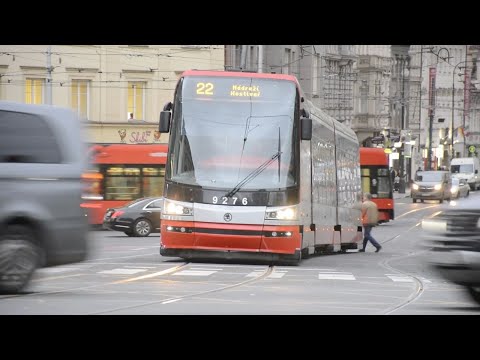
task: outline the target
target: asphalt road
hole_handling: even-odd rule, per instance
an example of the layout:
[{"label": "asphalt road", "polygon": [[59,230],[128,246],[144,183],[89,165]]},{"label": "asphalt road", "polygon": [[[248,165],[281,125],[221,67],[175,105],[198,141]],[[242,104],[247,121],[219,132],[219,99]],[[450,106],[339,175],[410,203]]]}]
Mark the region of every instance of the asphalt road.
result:
[{"label": "asphalt road", "polygon": [[[480,308],[471,300],[462,287],[444,281],[427,266],[425,249],[421,247],[421,229],[419,225],[422,218],[433,215],[446,205],[436,202],[412,203],[410,198],[396,200],[396,220],[374,228],[373,235],[384,247],[378,254],[370,244],[365,253],[351,252],[342,254],[313,256],[305,260],[298,266],[270,266],[266,264],[255,264],[228,262],[189,263],[177,258],[159,256],[159,234],[153,234],[146,238],[130,238],[123,234],[111,231],[91,231],[91,255],[87,262],[38,270],[28,289],[23,294],[12,296],[0,296],[0,314],[379,314],[401,315],[406,314],[480,314]],[[480,199],[480,191],[471,195]]]}]

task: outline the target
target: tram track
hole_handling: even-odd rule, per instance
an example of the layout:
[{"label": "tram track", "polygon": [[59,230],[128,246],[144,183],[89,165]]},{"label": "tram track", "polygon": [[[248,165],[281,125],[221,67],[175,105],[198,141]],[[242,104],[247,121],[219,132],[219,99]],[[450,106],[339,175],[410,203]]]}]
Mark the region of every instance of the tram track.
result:
[{"label": "tram track", "polygon": [[208,290],[198,292],[191,294],[179,296],[173,296],[166,299],[159,300],[147,302],[140,304],[127,306],[123,306],[107,310],[96,312],[89,313],[86,315],[97,315],[113,313],[119,311],[128,310],[132,309],[137,308],[159,304],[167,304],[179,301],[186,299],[189,299],[209,294],[223,291],[228,290],[257,282],[269,276],[274,271],[275,265],[269,265],[265,270],[265,271],[254,278],[239,282],[223,286]]},{"label": "tram track", "polygon": [[[110,285],[114,285],[121,284],[133,281],[150,277],[154,275],[160,275],[160,273],[167,274],[173,273],[182,270],[190,264],[190,262],[186,262],[175,267],[152,275],[141,276],[137,278],[122,280],[113,281],[105,283],[76,287],[71,288],[48,291],[30,292],[10,295],[6,295],[0,296],[0,301],[13,298],[17,298],[32,297],[46,295],[53,295],[71,292],[74,291],[90,290],[91,289],[104,287]],[[76,277],[87,274],[80,273],[78,274],[69,275],[68,277]]]},{"label": "tram track", "polygon": [[[421,297],[424,291],[425,287],[424,283],[421,278],[415,275],[398,269],[391,265],[390,263],[394,261],[419,255],[428,251],[428,249],[423,249],[425,250],[411,252],[405,255],[394,257],[382,260],[378,264],[382,267],[388,270],[411,278],[415,284],[415,288],[406,299],[397,304],[382,311],[380,314],[389,315],[409,305]],[[409,228],[405,231],[390,238],[382,242],[381,245],[392,241],[407,233],[419,225],[418,223]],[[430,206],[424,208],[411,210],[399,216],[399,217],[418,211],[434,207],[435,206]],[[439,211],[428,217],[433,217],[439,214],[441,212]]]}]

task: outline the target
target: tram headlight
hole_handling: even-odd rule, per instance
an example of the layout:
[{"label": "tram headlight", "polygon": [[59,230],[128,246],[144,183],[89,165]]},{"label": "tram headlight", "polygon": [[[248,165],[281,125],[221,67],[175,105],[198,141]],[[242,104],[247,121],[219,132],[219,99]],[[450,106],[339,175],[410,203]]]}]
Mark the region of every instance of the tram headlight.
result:
[{"label": "tram headlight", "polygon": [[268,220],[297,220],[297,206],[289,206],[291,207],[275,208],[267,208],[265,215],[265,219]]},{"label": "tram headlight", "polygon": [[175,201],[174,201],[166,199],[164,201],[164,205],[163,214],[168,215],[180,215],[189,216],[193,215],[193,204]]}]

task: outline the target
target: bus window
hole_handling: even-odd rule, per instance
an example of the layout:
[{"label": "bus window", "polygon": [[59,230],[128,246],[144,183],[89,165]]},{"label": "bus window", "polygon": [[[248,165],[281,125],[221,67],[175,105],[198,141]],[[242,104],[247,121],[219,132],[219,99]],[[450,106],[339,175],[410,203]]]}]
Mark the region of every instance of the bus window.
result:
[{"label": "bus window", "polygon": [[165,168],[151,167],[142,167],[143,179],[143,197],[154,197],[163,195],[164,182],[165,172]]},{"label": "bus window", "polygon": [[105,200],[134,200],[140,196],[140,184],[141,186],[140,168],[136,167],[123,167],[118,166],[107,168],[105,180]]}]

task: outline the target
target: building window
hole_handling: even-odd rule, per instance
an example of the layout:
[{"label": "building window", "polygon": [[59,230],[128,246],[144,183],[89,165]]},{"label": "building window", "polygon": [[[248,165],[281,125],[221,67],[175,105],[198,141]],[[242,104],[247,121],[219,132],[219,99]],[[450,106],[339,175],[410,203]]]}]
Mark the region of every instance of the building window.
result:
[{"label": "building window", "polygon": [[128,82],[128,108],[127,110],[129,114],[129,119],[132,119],[132,113],[133,115],[133,119],[138,120],[144,120],[145,90],[145,82]]},{"label": "building window", "polygon": [[369,88],[365,81],[365,83],[360,87],[360,113],[365,114],[368,112],[368,92]]},{"label": "building window", "polygon": [[25,88],[25,103],[30,104],[43,104],[43,99],[45,79],[39,79],[27,78]]},{"label": "building window", "polygon": [[89,108],[89,80],[72,80],[71,93],[72,108],[75,110],[80,117],[88,118]]}]

